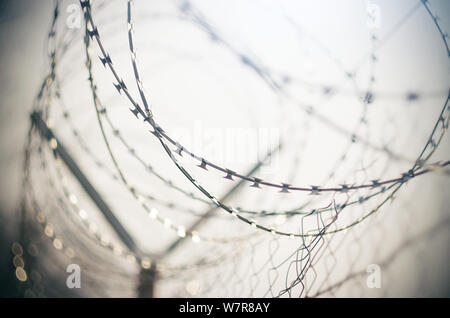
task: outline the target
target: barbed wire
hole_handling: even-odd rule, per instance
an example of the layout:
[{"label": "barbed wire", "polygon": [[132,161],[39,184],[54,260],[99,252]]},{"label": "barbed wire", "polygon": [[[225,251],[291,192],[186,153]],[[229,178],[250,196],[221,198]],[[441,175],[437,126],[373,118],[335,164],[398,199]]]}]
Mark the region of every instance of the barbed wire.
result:
[{"label": "barbed wire", "polygon": [[[61,164],[58,153],[59,142],[54,138],[47,138],[38,132],[34,124],[30,130],[25,152],[23,210],[34,211],[35,216],[28,220],[25,212],[22,221],[25,225],[20,240],[23,246],[40,243],[39,236],[49,238],[53,247],[44,258],[54,257],[54,250],[87,268],[87,294],[100,295],[99,286],[108,284],[111,292],[118,292],[124,283],[131,291],[141,271],[156,267],[157,275],[156,285],[171,295],[241,295],[271,297],[316,297],[334,293],[345,284],[352,284],[365,273],[358,266],[364,252],[362,223],[388,203],[392,203],[405,185],[420,176],[431,173],[450,175],[448,159],[429,163],[445,137],[450,118],[449,91],[423,91],[389,92],[376,89],[376,71],[379,61],[376,53],[413,14],[422,8],[432,20],[449,57],[448,36],[442,29],[437,16],[431,11],[428,1],[418,1],[380,40],[373,29],[369,30],[370,51],[350,72],[333,52],[301,28],[290,15],[284,14],[285,21],[298,33],[311,39],[344,76],[350,86],[319,83],[294,76],[262,62],[256,56],[236,48],[192,1],[175,2],[175,13],[139,13],[142,19],[175,19],[191,25],[208,36],[213,43],[229,53],[285,105],[290,104],[306,115],[299,138],[294,138],[295,125],[285,125],[294,134],[283,140],[259,162],[257,168],[248,174],[233,171],[190,150],[166,132],[154,115],[160,108],[151,105],[149,95],[145,92],[134,34],[135,26],[134,0],[126,0],[127,14],[116,16],[127,24],[128,45],[120,51],[128,53],[138,98],[134,97],[123,70],[114,63],[105,39],[116,36],[115,31],[104,32],[94,21],[111,3],[80,0],[85,26],[79,29],[71,29],[59,23],[61,0],[56,1],[47,41],[49,68],[34,102],[34,112],[42,116],[46,129],[52,129],[54,120],[61,124],[92,165],[94,173],[100,172],[108,176],[128,197],[129,207],[136,202],[140,211],[182,240],[187,238],[195,244],[195,250],[180,250],[179,254],[145,255],[129,250],[107,234],[89,217],[80,201],[86,198],[76,195],[67,183],[72,177]],[[369,110],[381,98],[411,102],[439,97],[444,93],[446,98],[427,138],[416,159],[411,159],[402,151],[372,142],[368,128]],[[165,171],[141,155],[123,129],[110,114],[114,109],[100,96],[104,83],[97,78],[93,49],[98,50],[100,63],[113,78],[116,91],[114,97],[125,96],[133,115],[145,124],[169,160],[163,161],[175,166],[183,179],[167,177]],[[322,181],[313,186],[295,186],[302,156],[311,140],[310,118],[344,138],[345,142]],[[334,119],[331,113],[318,111],[319,104],[301,102],[287,87],[301,84],[316,91],[330,104],[340,104],[330,99],[337,95],[355,96],[359,107],[356,124],[350,128]],[[84,138],[78,115],[89,115],[74,107],[75,99],[66,104],[65,95],[73,84],[65,82],[75,74],[84,78],[87,73],[88,88],[76,91],[81,95],[88,91],[102,142],[106,147],[108,160],[100,150],[91,146],[91,140]],[[195,175],[194,165],[211,177],[211,182],[234,181],[240,192],[244,183],[260,190],[260,203],[248,208],[217,197],[214,188]],[[151,192],[141,186],[120,160],[123,152],[150,176],[155,177],[167,190],[180,194],[187,204],[166,195],[157,187]],[[289,158],[289,181],[276,183],[255,176],[256,171],[265,169],[263,163],[276,156]],[[356,253],[347,259],[347,276],[335,279],[338,265],[342,263],[342,249],[345,244],[354,244]],[[375,159],[368,164],[364,160],[375,152],[387,158],[374,180],[368,172]],[[192,227],[184,226],[186,217],[200,217],[216,223],[199,230],[200,224]],[[284,194],[291,193],[279,202],[267,203],[266,192],[270,187]],[[362,168],[344,171],[350,154],[357,146],[361,148],[354,159]],[[368,61],[367,83],[361,90],[357,77],[363,64]],[[403,167],[399,177],[389,177],[393,161]],[[83,69],[74,65],[67,53],[83,58]],[[96,260],[108,261],[104,266],[114,268],[97,277],[103,266],[96,264]],[[196,202],[209,207],[207,214],[189,204]],[[32,151],[32,136],[39,136],[38,151]],[[135,221],[142,217],[136,210],[125,217]],[[50,276],[38,263],[30,262],[29,273],[34,267]],[[184,180],[201,194],[195,193],[180,185]],[[295,192],[312,195],[297,201]],[[41,233],[34,233],[32,220],[36,220]],[[285,208],[281,204],[285,199],[287,203],[295,202],[295,207]],[[405,249],[413,242],[412,238],[398,248]],[[36,191],[34,184],[41,184],[45,187]],[[387,266],[393,261],[388,259],[380,263]],[[219,227],[227,234],[221,237]],[[428,237],[435,228],[423,234]],[[60,118],[53,115],[57,111],[61,112]],[[355,180],[348,184],[339,180]],[[161,213],[153,204],[166,211]],[[343,177],[336,177],[340,169]]]}]

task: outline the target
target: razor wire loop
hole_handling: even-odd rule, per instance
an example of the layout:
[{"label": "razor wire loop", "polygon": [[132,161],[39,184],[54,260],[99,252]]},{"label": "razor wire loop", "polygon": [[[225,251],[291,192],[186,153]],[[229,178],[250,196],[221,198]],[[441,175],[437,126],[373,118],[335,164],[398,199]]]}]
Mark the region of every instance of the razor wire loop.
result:
[{"label": "razor wire loop", "polygon": [[[162,139],[165,140],[174,146],[181,145],[165,133],[165,132],[154,120],[152,112],[148,109],[146,114],[139,105],[133,98],[129,92],[124,82],[119,76],[112,63],[107,63],[109,69],[118,83],[114,84],[119,92],[123,91],[133,106],[132,112],[137,118],[140,114],[144,121],[149,123],[154,129],[150,132],[157,137],[173,161],[174,157],[170,155],[171,151]],[[101,41],[98,29],[93,20],[90,7],[90,0],[80,1],[82,7],[90,24],[92,29],[87,31],[91,38],[95,38],[103,56],[110,56],[106,51]],[[222,172],[228,174],[229,169],[223,168],[189,151],[184,146],[180,149],[180,153],[184,152],[190,157],[197,159],[200,163],[200,167],[205,169],[210,167]],[[257,184],[280,189],[283,189],[283,185],[267,182],[262,180]],[[311,192],[311,188],[293,186],[289,186],[286,190]],[[329,188],[321,188],[317,190],[320,192],[338,192],[342,190],[336,186]],[[253,183],[254,180],[241,174],[232,172],[230,175]],[[353,185],[348,189],[352,190],[368,188],[372,185],[365,184],[361,185]],[[132,38],[131,34],[132,30],[129,22],[129,35],[130,49],[133,50]],[[401,178],[395,178],[383,181],[383,184],[394,183]],[[141,96],[145,94],[141,89],[139,74],[136,79]],[[135,66],[135,52],[132,50],[132,58],[135,74],[138,72]],[[179,163],[174,162],[177,167],[180,167]],[[185,170],[181,172],[185,174]]]},{"label": "razor wire loop", "polygon": [[[185,175],[187,179],[210,199],[214,203],[231,214],[234,210],[220,202],[204,188],[181,166],[179,162],[172,154],[171,150],[163,140],[163,138],[173,145],[179,145],[179,143],[175,142],[165,134],[163,129],[154,122],[153,116],[150,111],[149,116],[144,113],[139,105],[134,101],[125,84],[119,77],[114,68],[112,63],[108,63],[109,68],[113,75],[116,79],[120,87],[119,92],[124,91],[126,95],[137,111],[136,115],[140,114],[146,122],[153,126],[154,130],[152,132],[159,140],[161,144],[178,169]],[[92,29],[88,30],[88,34],[95,39],[104,57],[109,56],[106,52],[101,42],[97,27],[94,23],[90,8],[90,2],[88,0],[81,1],[86,17],[90,24]],[[318,193],[327,191],[342,192],[342,188],[305,188],[280,185],[257,180],[256,186],[270,184],[285,191],[292,190],[309,191]],[[290,233],[286,232],[276,231],[265,226],[257,224],[238,214],[238,218],[242,221],[264,231],[287,236],[299,236],[299,234]],[[205,159],[197,156],[183,148],[180,152],[184,150],[185,153],[201,162],[200,167],[205,168],[209,166],[228,174],[228,170],[211,163]],[[389,184],[396,184],[402,180],[402,177],[377,182],[382,186]],[[351,190],[367,188],[371,188],[375,185],[373,184],[353,185],[345,190]],[[231,175],[252,182],[255,186],[255,179],[231,173]],[[133,49],[131,31],[133,27],[129,27],[129,40],[131,43],[130,48]],[[137,77],[137,84],[140,83],[139,77]],[[138,84],[138,90],[141,86]],[[131,58],[135,57],[134,53]],[[134,69],[137,72],[136,66]],[[354,222],[352,226],[357,223]]]},{"label": "razor wire loop", "polygon": [[[240,212],[257,214],[259,212],[250,211],[238,208],[238,209]],[[126,145],[130,152],[134,157],[135,154],[134,149],[130,148],[130,146],[128,145]],[[171,186],[173,186],[172,185],[171,181],[165,181],[165,184]],[[101,111],[102,114],[106,113],[106,108],[103,108]],[[293,213],[290,213],[296,210],[292,210],[284,213],[291,214]],[[121,134],[120,133],[116,133],[113,135],[117,136],[121,136]],[[108,58],[105,59],[105,61],[110,61],[109,55]],[[205,165],[202,161],[202,165],[199,166],[202,166],[203,164],[203,168]],[[113,130],[119,132],[114,127]],[[90,75],[89,80],[93,79],[92,78]],[[167,206],[171,206],[170,202]],[[263,215],[267,215],[268,214],[262,213]],[[178,146],[180,150],[181,147],[182,146]],[[189,195],[192,196],[191,192]],[[230,178],[226,177],[224,177],[228,179]],[[132,55],[135,57],[135,54]],[[86,147],[82,147],[83,149]],[[314,189],[313,192],[314,193],[315,193]],[[139,83],[141,83],[140,80]],[[111,121],[109,120],[108,120],[109,122]],[[275,213],[270,213],[273,214]]]}]

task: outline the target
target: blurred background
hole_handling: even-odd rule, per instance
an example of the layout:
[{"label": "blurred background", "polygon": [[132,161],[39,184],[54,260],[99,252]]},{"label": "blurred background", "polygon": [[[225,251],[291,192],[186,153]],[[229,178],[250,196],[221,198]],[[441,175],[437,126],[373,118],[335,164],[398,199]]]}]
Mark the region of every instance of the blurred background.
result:
[{"label": "blurred background", "polygon": [[[450,145],[447,134],[450,73],[447,40],[450,27],[449,1],[314,1],[132,1],[93,1],[91,11],[102,47],[94,36],[87,41],[84,12],[77,1],[37,1],[15,0],[0,2],[1,79],[0,192],[1,297],[446,297],[450,296],[450,223],[448,170],[438,168],[409,180],[405,174],[419,162],[425,165],[449,161]],[[181,148],[168,143],[178,161],[190,175],[191,181],[178,169],[157,138],[148,131],[152,128],[129,112],[132,105],[105,60],[104,47],[131,97],[143,107],[141,88],[157,123],[179,144],[218,166],[280,185],[341,189],[312,196],[310,191],[279,192],[284,188],[250,187],[254,182],[234,180],[211,166],[201,170],[199,158],[175,154]],[[61,145],[131,238],[134,248],[127,244],[101,208],[60,154]],[[81,288],[68,288],[66,266],[76,263],[81,269]],[[383,186],[345,191],[348,186],[400,178],[407,178]],[[55,136],[48,138],[35,127],[30,131],[32,111],[41,116],[43,129],[50,129]],[[240,217],[235,217],[215,203],[216,198]],[[277,232],[299,235],[293,238]]]}]

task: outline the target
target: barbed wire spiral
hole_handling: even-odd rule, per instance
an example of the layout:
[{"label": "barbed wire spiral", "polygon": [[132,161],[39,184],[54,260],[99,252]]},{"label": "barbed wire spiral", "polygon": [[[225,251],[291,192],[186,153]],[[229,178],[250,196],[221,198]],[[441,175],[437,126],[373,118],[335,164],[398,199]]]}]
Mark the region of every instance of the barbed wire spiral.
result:
[{"label": "barbed wire spiral", "polygon": [[[449,51],[448,36],[430,1],[417,1],[402,9],[383,32],[366,22],[377,19],[364,0],[347,13],[333,7],[314,9],[304,17],[304,7],[282,2],[262,2],[255,8],[232,9],[237,3],[190,1],[74,1],[56,0],[47,40],[49,66],[34,102],[32,119],[25,151],[22,208],[20,237],[12,248],[17,279],[24,282],[22,290],[25,296],[63,296],[70,291],[54,282],[66,275],[65,265],[75,263],[83,270],[83,289],[69,292],[87,296],[137,296],[143,270],[153,270],[156,296],[176,297],[302,297],[372,295],[366,285],[367,266],[373,263],[386,268],[405,252],[450,227],[448,211],[436,212],[438,221],[419,233],[414,227],[432,208],[417,203],[430,188],[424,181],[430,176],[444,180],[449,174],[447,129],[450,117],[448,74]],[[90,179],[137,244],[126,242],[113,230],[62,159],[60,149],[66,149]],[[424,58],[413,50],[406,58],[394,42],[413,41],[419,15],[429,34],[430,46],[437,47],[426,66],[413,60]],[[391,79],[388,71],[397,66],[408,75]],[[414,66],[434,85],[412,77]],[[449,190],[437,187],[432,195],[445,196]],[[435,69],[447,69],[445,75],[433,75]],[[345,14],[356,21],[343,22],[340,14]]]}]

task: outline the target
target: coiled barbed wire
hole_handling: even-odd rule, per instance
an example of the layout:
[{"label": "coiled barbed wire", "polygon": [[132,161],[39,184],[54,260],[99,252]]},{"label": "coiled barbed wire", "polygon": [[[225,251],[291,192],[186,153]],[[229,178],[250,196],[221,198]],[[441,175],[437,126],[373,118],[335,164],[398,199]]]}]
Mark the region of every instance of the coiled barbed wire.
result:
[{"label": "coiled barbed wire", "polygon": [[[90,246],[103,246],[110,250],[109,257],[125,256],[125,260],[145,268],[155,261],[162,280],[184,285],[195,269],[203,270],[204,277],[217,277],[216,268],[230,275],[221,275],[223,293],[235,293],[244,283],[240,277],[250,278],[249,295],[255,296],[265,275],[266,291],[258,294],[267,297],[322,295],[338,287],[343,283],[327,284],[327,280],[321,280],[316,268],[326,252],[337,263],[334,248],[334,235],[344,231],[343,241],[352,235],[354,240],[358,239],[355,231],[348,231],[377,212],[388,202],[392,202],[399,190],[408,182],[424,174],[438,171],[448,174],[449,161],[428,163],[445,136],[450,117],[449,92],[425,145],[415,160],[411,160],[384,146],[378,146],[358,132],[366,122],[368,108],[378,94],[373,91],[375,61],[376,37],[372,33],[372,51],[368,87],[362,91],[357,88],[355,74],[350,72],[347,76],[362,107],[357,125],[349,131],[309,106],[303,105],[285,90],[282,83],[272,76],[272,70],[238,50],[215,30],[202,13],[189,2],[182,2],[178,8],[185,19],[213,38],[216,44],[224,47],[242,60],[242,65],[250,70],[277,95],[296,104],[303,111],[337,133],[346,136],[348,143],[321,186],[291,186],[290,182],[275,183],[227,169],[194,153],[167,134],[156,121],[153,114],[158,112],[157,107],[150,107],[141,76],[133,33],[134,27],[132,6],[134,1],[127,0],[128,49],[137,90],[143,109],[138,103],[113,63],[104,43],[102,31],[94,21],[93,10],[104,10],[102,3],[94,9],[89,0],[79,2],[85,18],[85,34],[62,32],[59,43],[56,39],[60,1],[55,1],[56,5],[49,35],[50,69],[37,96],[34,108],[47,120],[52,119],[53,104],[56,99],[63,110],[63,120],[69,124],[74,139],[99,170],[108,174],[124,188],[151,218],[177,233],[180,238],[190,238],[195,242],[209,245],[197,259],[180,266],[162,265],[158,257],[144,257],[131,253],[113,253],[118,249],[101,234],[90,234],[84,218],[79,219],[79,207],[70,210],[71,225],[88,234],[85,238]],[[199,196],[168,179],[138,153],[109,116],[109,110],[103,103],[97,91],[96,78],[91,57],[94,42],[99,53],[100,63],[113,75],[116,92],[123,93],[131,104],[131,112],[152,127],[151,131],[177,169],[200,192]],[[176,211],[195,216],[202,215],[198,211],[141,189],[129,182],[129,176],[116,157],[106,126],[136,162],[170,189],[181,193],[186,199],[205,203],[213,209],[223,210],[248,227],[241,233],[222,238],[188,230],[174,219],[162,216],[149,206],[154,203],[162,205],[170,212]],[[92,151],[87,142],[80,134],[70,108],[65,105],[61,84],[65,74],[57,72],[65,54],[78,39],[83,42],[88,83],[96,118],[113,165],[112,170],[98,158],[98,150]],[[196,160],[199,167],[206,171],[211,168],[225,174],[222,179],[248,181],[253,189],[276,188],[282,193],[305,192],[314,196],[295,208],[264,209],[236,207],[217,198],[209,188],[198,180],[179,159],[183,154]],[[362,182],[326,186],[346,160],[345,154],[358,143],[365,149],[385,154],[390,160],[413,164],[398,177],[386,177],[370,181],[364,168],[365,178]],[[25,162],[26,182],[31,204],[37,212],[42,210],[39,195],[34,194],[28,176],[33,173],[30,164],[30,141]],[[62,195],[54,198],[58,206],[48,209],[57,210],[72,206],[69,190],[61,183]],[[447,35],[442,30],[427,1],[421,1],[421,5],[431,18],[441,36],[448,55]],[[300,219],[299,230],[281,230],[297,215]],[[67,178],[56,160],[48,164],[55,166],[56,177],[61,181]],[[214,252],[216,243],[233,246],[225,253]],[[323,205],[317,206],[317,197],[328,193],[332,194]],[[345,215],[351,206],[360,210],[357,217]],[[287,148],[297,146],[288,140],[276,153],[282,153]],[[211,286],[203,288],[202,293],[215,292],[216,287],[210,278]],[[412,100],[427,94],[409,92],[406,99]],[[213,213],[214,220],[230,222],[228,217]],[[58,188],[49,177],[49,186],[56,195]],[[54,151],[59,145],[53,139],[48,141]],[[360,275],[360,271],[349,275],[344,282]],[[268,252],[261,256],[261,245],[268,247]],[[204,256],[210,253],[217,256],[216,261]],[[272,217],[280,218],[280,224],[274,224]],[[63,240],[58,236],[56,244],[59,248]],[[120,270],[108,274],[121,276]],[[324,89],[324,95],[329,95],[330,89]],[[357,171],[350,171],[348,175],[356,175]],[[48,162],[41,156],[41,164]],[[292,174],[298,165],[292,165]],[[184,295],[181,289],[176,295]],[[284,248],[291,243],[292,249]],[[414,12],[421,6],[415,5]],[[87,267],[94,266],[86,262]],[[81,244],[75,241],[74,246]],[[294,239],[286,242],[286,238]]]}]

